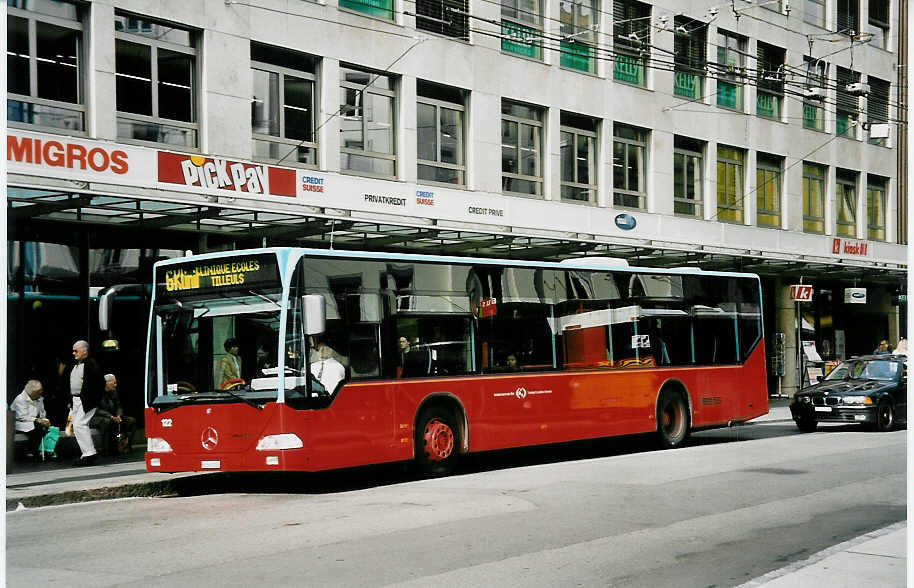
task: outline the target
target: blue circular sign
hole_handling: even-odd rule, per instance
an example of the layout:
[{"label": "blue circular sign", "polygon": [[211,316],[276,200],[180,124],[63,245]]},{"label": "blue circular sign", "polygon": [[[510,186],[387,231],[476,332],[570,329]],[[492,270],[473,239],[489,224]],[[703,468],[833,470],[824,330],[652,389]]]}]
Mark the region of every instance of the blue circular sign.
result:
[{"label": "blue circular sign", "polygon": [[631,230],[635,228],[637,223],[635,217],[629,214],[625,213],[620,213],[615,218],[615,223],[617,227],[623,230]]}]

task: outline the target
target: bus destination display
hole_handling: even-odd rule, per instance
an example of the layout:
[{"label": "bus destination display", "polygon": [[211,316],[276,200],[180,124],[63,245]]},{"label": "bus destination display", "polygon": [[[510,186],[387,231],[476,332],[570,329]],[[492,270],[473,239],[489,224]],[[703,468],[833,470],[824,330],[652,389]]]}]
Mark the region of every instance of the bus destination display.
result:
[{"label": "bus destination display", "polygon": [[164,273],[158,284],[159,295],[172,296],[183,294],[200,294],[242,287],[249,288],[271,284],[279,285],[279,276],[276,258],[272,254],[247,255],[234,259],[225,259],[193,262],[159,268]]}]

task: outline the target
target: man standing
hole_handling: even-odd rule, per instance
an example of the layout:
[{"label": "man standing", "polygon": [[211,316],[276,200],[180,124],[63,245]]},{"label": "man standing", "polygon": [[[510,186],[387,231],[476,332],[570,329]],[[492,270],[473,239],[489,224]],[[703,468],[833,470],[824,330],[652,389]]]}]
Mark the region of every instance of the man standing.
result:
[{"label": "man standing", "polygon": [[37,380],[29,380],[22,391],[15,399],[11,405],[11,409],[15,414],[15,430],[26,434],[28,438],[28,448],[27,457],[33,459],[38,453],[39,446],[43,437],[48,430],[50,423],[46,416],[45,410],[42,398],[43,390],[41,382]]},{"label": "man standing", "polygon": [[70,373],[69,385],[72,398],[73,428],[82,456],[73,464],[77,466],[92,465],[98,457],[91,435],[89,423],[94,414],[102,396],[105,385],[104,377],[96,361],[89,357],[89,344],[82,339],[73,344],[72,351],[76,362]]},{"label": "man standing", "polygon": [[100,431],[102,442],[102,455],[115,455],[119,449],[117,442],[116,435],[119,431],[122,437],[127,440],[127,451],[130,446],[136,426],[136,420],[132,417],[124,415],[117,388],[117,378],[112,374],[106,374],[104,392],[94,416],[89,421],[90,428],[96,428]]}]

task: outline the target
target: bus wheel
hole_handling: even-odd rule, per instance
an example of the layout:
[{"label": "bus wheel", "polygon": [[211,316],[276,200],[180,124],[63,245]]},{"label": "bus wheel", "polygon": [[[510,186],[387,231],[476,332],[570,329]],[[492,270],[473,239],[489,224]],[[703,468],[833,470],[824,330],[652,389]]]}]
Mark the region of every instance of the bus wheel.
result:
[{"label": "bus wheel", "polygon": [[678,393],[671,390],[666,390],[661,393],[657,408],[657,434],[660,445],[664,448],[673,448],[683,444],[688,434],[688,411],[682,396]]},{"label": "bus wheel", "polygon": [[424,410],[417,422],[416,437],[416,460],[421,474],[425,476],[442,476],[450,474],[456,466],[458,451],[458,439],[457,428],[454,416],[451,411],[441,406],[434,406]]}]

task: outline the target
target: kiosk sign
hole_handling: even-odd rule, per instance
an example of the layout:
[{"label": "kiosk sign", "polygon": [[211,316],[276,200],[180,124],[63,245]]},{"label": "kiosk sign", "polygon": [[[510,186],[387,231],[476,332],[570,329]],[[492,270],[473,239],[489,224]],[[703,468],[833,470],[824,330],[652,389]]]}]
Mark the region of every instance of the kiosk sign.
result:
[{"label": "kiosk sign", "polygon": [[793,285],[789,286],[790,295],[792,300],[796,302],[808,302],[812,301],[813,293],[813,285],[801,285]]}]

